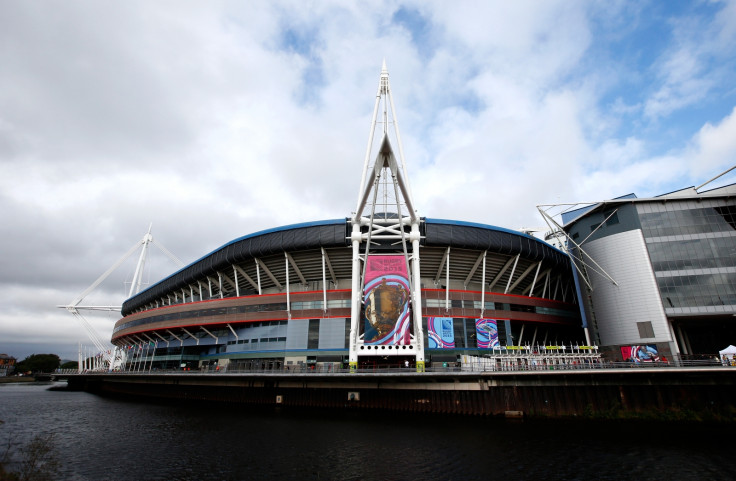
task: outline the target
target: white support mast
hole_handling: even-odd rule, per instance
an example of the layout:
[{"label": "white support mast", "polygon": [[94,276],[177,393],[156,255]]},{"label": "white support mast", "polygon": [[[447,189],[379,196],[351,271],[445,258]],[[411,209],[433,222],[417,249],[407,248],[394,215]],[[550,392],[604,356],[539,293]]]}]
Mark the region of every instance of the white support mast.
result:
[{"label": "white support mast", "polygon": [[140,292],[145,264],[147,256],[148,246],[153,240],[151,233],[152,224],[149,224],[149,228],[147,232],[139,243],[140,244],[141,250],[138,262],[130,288],[128,295],[128,299],[136,293]]},{"label": "white support mast", "polygon": [[121,306],[102,306],[80,305],[83,300],[140,248],[141,251],[128,295],[129,298],[140,292],[149,244],[154,244],[180,267],[184,266],[183,262],[161,245],[155,242],[151,232],[152,224],[149,224],[149,229],[142,239],[137,242],[114,264],[68,305],[56,306],[65,309],[75,316],[85,329],[89,337],[106,362],[108,369],[113,369],[124,362],[125,355],[124,351],[113,347],[110,343],[104,340],[84,316],[79,312],[80,310],[121,311]]},{"label": "white support mast", "polygon": [[[422,322],[419,248],[420,238],[420,219],[415,209],[411,193],[395,109],[390,87],[388,70],[384,61],[382,66],[369,135],[356,208],[350,220],[352,227],[350,238],[353,250],[352,267],[351,325],[349,343],[349,358],[351,371],[358,367],[358,356],[387,355],[413,355],[418,372],[424,370],[424,352]],[[393,245],[401,245],[409,276],[413,331],[410,335],[410,345],[389,346],[385,349],[370,349],[360,334],[363,308],[363,288],[365,281],[365,270],[368,253],[375,244],[383,241],[394,241]],[[382,135],[375,160],[371,166],[371,157],[377,125],[378,113],[382,106]],[[389,124],[393,124],[393,134],[400,154],[397,160],[391,144]]]}]

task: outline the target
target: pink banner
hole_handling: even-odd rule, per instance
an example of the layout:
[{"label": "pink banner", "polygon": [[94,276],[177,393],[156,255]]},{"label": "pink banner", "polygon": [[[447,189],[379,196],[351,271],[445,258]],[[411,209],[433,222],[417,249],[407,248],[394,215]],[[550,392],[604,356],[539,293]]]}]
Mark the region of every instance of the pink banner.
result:
[{"label": "pink banner", "polygon": [[365,331],[364,340],[366,344],[377,345],[399,345],[410,344],[410,321],[409,308],[410,292],[407,265],[404,257],[399,255],[369,255],[366,268],[364,295],[365,313]]},{"label": "pink banner", "polygon": [[630,362],[639,363],[656,362],[660,360],[660,359],[656,345],[651,344],[647,345],[640,345],[624,346],[620,347],[623,361]]}]

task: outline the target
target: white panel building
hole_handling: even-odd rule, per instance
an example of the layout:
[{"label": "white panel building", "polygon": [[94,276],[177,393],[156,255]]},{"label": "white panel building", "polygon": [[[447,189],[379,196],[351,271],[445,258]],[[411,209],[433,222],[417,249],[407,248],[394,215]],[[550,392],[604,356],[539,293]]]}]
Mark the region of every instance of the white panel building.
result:
[{"label": "white panel building", "polygon": [[584,301],[587,324],[595,341],[606,348],[609,356],[619,358],[627,346],[654,345],[661,355],[693,359],[711,357],[725,347],[736,342],[736,196],[736,185],[705,191],[690,188],[653,198],[641,199],[631,195],[598,203],[562,214],[563,228],[567,236],[569,249],[579,270],[579,288]]}]

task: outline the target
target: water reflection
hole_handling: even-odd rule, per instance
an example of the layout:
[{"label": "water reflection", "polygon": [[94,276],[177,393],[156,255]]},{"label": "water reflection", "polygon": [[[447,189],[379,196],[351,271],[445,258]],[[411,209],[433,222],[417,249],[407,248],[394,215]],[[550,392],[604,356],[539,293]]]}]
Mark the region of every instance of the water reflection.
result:
[{"label": "water reflection", "polygon": [[59,480],[238,480],[242,479],[399,480],[602,479],[620,480],[622,476],[668,479],[730,479],[736,466],[729,442],[728,426],[666,423],[578,421],[512,421],[474,417],[417,415],[371,411],[324,411],[260,408],[209,403],[182,405],[139,403],[99,397],[85,393],[50,391],[43,385],[0,385],[0,441],[4,446],[11,433],[19,444],[39,432],[53,431],[62,463]]}]

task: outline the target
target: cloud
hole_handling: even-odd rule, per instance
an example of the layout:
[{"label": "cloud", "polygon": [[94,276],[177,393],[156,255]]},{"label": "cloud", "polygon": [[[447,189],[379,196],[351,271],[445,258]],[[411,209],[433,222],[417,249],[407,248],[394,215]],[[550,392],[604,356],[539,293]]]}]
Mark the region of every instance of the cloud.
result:
[{"label": "cloud", "polygon": [[693,6],[694,11],[680,17],[670,18],[672,42],[653,65],[659,85],[646,101],[644,109],[647,116],[655,120],[685,107],[693,105],[708,98],[713,90],[728,88],[723,82],[733,68],[733,49],[736,44],[736,16],[733,2],[713,2],[705,8],[719,8],[715,12],[709,11],[710,16]]},{"label": "cloud", "polygon": [[728,116],[715,125],[707,122],[694,136],[690,154],[692,158],[692,175],[698,177],[707,176],[718,173],[723,170],[736,164],[736,106]]},{"label": "cloud", "polygon": [[684,48],[671,54],[662,67],[662,74],[665,78],[662,86],[647,100],[644,111],[648,117],[657,118],[699,101],[707,95],[713,84],[710,79],[704,78],[698,76],[702,69],[699,57],[701,54],[688,48]]},{"label": "cloud", "polygon": [[[34,346],[72,345],[86,334],[68,313],[53,307],[71,301],[138,241],[153,222],[153,236],[187,263],[242,235],[285,224],[347,216],[355,207],[381,63],[386,58],[415,202],[421,215],[466,220],[512,228],[540,225],[535,204],[617,196],[631,191],[654,195],[705,180],[734,156],[734,3],[714,3],[694,12],[661,6],[633,7],[624,2],[424,2],[383,2],[155,3],[0,3],[0,100],[0,303],[0,351],[22,357]],[[87,299],[92,303],[120,304],[127,293],[136,261],[131,259]],[[150,256],[148,282],[155,282],[178,268],[154,250]],[[93,317],[100,334],[108,336],[116,315]],[[668,33],[660,43],[640,43],[651,30]],[[649,16],[647,8],[662,9],[664,16]]]}]

